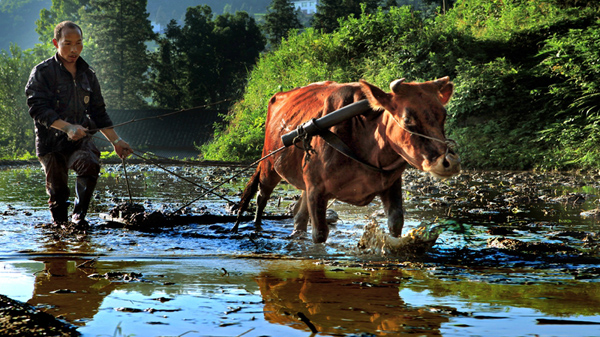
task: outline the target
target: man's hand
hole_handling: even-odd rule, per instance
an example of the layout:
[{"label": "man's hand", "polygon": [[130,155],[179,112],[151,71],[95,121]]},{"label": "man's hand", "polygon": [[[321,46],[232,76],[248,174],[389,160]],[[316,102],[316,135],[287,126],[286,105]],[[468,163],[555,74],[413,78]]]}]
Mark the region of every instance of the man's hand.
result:
[{"label": "man's hand", "polygon": [[88,136],[88,129],[80,125],[71,124],[61,119],[57,119],[51,126],[52,128],[60,130],[67,134],[69,140],[77,141]]},{"label": "man's hand", "polygon": [[133,154],[133,150],[129,144],[125,141],[119,137],[112,127],[108,127],[100,130],[100,131],[113,146],[115,151],[120,158],[124,159],[130,155]]},{"label": "man's hand", "polygon": [[81,139],[86,137],[88,135],[87,133],[88,129],[80,125],[69,124],[65,126],[62,129],[67,135],[70,140],[77,141]]},{"label": "man's hand", "polygon": [[119,157],[123,159],[128,157],[129,155],[133,154],[133,150],[129,144],[125,141],[120,138],[113,143],[113,144],[115,151]]}]

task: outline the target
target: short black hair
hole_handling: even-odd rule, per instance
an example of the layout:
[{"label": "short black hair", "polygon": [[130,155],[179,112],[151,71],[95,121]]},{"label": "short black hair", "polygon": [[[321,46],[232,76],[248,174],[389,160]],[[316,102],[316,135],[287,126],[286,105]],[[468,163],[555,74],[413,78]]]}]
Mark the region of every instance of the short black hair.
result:
[{"label": "short black hair", "polygon": [[74,29],[78,29],[81,35],[83,36],[82,30],[81,29],[78,25],[71,21],[63,21],[56,25],[55,29],[54,30],[54,37],[58,42],[62,36],[63,29],[68,28]]}]

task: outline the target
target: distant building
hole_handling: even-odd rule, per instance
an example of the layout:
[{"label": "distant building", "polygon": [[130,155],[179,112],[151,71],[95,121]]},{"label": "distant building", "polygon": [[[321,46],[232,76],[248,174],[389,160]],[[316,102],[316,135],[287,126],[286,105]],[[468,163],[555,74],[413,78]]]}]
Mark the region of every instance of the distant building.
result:
[{"label": "distant building", "polygon": [[317,11],[318,0],[295,0],[290,2],[295,6],[295,8],[301,11],[305,14],[311,15],[316,13]]}]

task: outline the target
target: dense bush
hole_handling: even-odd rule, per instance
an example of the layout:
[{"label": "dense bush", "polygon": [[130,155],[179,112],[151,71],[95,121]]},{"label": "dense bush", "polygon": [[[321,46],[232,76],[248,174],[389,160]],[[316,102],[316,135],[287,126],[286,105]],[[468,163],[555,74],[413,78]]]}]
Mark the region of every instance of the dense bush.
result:
[{"label": "dense bush", "polygon": [[404,77],[411,81],[429,80],[449,75],[455,83],[455,95],[449,106],[448,134],[460,143],[459,150],[467,167],[490,169],[553,169],[598,167],[600,163],[600,150],[597,145],[600,121],[598,83],[600,40],[597,17],[600,10],[593,4],[577,8],[569,7],[564,1],[482,0],[461,0],[445,15],[427,18],[407,7],[396,8],[345,20],[333,34],[322,34],[309,29],[301,35],[292,34],[276,51],[263,55],[251,75],[244,99],[237,103],[227,120],[229,124],[217,131],[214,142],[201,147],[205,159],[238,160],[251,160],[259,158],[262,145],[264,123],[268,99],[276,92],[322,80],[353,81],[363,78],[384,88],[394,79]]},{"label": "dense bush", "polygon": [[552,154],[543,164],[548,167],[583,168],[600,168],[600,109],[600,19],[596,19],[594,23],[584,28],[571,29],[564,35],[556,35],[547,40],[540,54],[545,57],[541,64],[556,80],[549,88],[549,98],[544,111],[548,115],[554,117],[547,129],[543,130],[541,140],[552,145]]},{"label": "dense bush", "polygon": [[16,45],[11,45],[10,49],[10,53],[3,50],[0,51],[0,77],[2,85],[0,87],[0,115],[2,119],[2,123],[0,123],[0,159],[12,159],[26,157],[30,157],[32,153],[35,153],[34,140],[35,139],[32,120],[28,113],[24,89],[29,77],[32,68],[38,63],[49,55],[48,51],[41,48],[36,48],[35,50],[23,51]]}]

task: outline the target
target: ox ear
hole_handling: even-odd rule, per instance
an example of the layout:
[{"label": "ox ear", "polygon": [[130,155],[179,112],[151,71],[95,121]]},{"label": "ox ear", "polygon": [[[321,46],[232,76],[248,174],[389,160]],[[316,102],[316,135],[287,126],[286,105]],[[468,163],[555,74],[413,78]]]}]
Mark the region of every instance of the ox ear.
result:
[{"label": "ox ear", "polygon": [[443,105],[446,105],[450,99],[453,93],[453,84],[448,76],[441,78],[434,81],[432,82],[439,88],[440,96],[440,100]]},{"label": "ox ear", "polygon": [[386,106],[389,106],[390,100],[390,95],[386,93],[379,88],[361,79],[359,82],[360,83],[361,91],[364,93],[368,100],[372,109],[378,111],[382,111],[386,109]]}]

